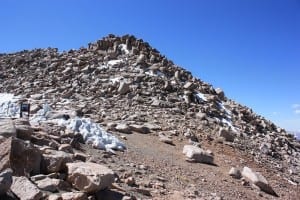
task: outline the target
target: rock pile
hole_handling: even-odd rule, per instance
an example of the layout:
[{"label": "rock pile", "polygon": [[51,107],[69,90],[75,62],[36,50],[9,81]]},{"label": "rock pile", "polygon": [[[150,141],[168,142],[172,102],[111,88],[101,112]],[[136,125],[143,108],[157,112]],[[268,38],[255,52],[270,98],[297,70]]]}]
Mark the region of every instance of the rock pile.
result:
[{"label": "rock pile", "polygon": [[[172,138],[183,137],[189,140],[192,145],[202,141],[217,141],[251,155],[256,162],[275,170],[283,172],[287,179],[296,184],[300,184],[300,144],[293,136],[261,116],[257,115],[250,109],[226,97],[224,91],[194,77],[191,73],[176,65],[145,42],[130,35],[120,37],[109,35],[101,40],[89,44],[87,48],[60,52],[55,48],[27,50],[10,54],[0,54],[0,92],[12,93],[26,99],[30,99],[32,114],[36,113],[46,101],[54,110],[75,110],[77,116],[90,118],[99,123],[112,133],[126,133],[157,134],[161,141],[170,144],[174,144]],[[83,199],[92,193],[109,186],[113,180],[113,173],[108,169],[88,163],[76,164],[85,159],[76,154],[73,135],[56,125],[53,131],[48,123],[42,125],[44,131],[31,127],[29,123],[22,120],[7,121],[0,120],[0,139],[1,143],[0,148],[1,159],[0,170],[5,178],[9,173],[1,170],[11,168],[13,172],[13,182],[11,188],[19,188],[16,184],[28,181],[31,183],[32,195],[36,195],[37,199],[54,191],[68,191],[60,196],[66,199],[77,196]],[[188,158],[193,159],[198,162],[213,164],[214,158],[212,153],[190,145],[185,148],[184,152]],[[98,180],[94,180],[89,173],[97,172],[103,170],[104,174],[98,173]],[[78,193],[70,193],[74,187]],[[88,182],[89,186],[79,184]],[[85,168],[80,173],[80,167]],[[14,178],[21,175],[20,179]],[[2,191],[6,191],[5,186]]]},{"label": "rock pile", "polygon": [[[26,141],[18,133],[18,127],[16,126],[21,120],[1,119],[0,129],[2,138],[0,152],[1,163],[0,186],[0,196],[10,195],[14,198],[33,200],[49,198],[55,195],[63,196],[67,194],[72,199],[86,199],[91,196],[104,189],[109,188],[114,181],[115,175],[113,171],[102,165],[88,162],[82,162],[82,157],[78,156],[79,152],[72,148],[69,144],[65,144],[60,137],[55,137],[41,130],[37,131],[33,131],[31,126],[27,126],[27,129],[22,129],[22,133],[27,133]],[[81,195],[72,192],[74,187]],[[75,196],[85,196],[86,198],[81,197],[75,198]],[[8,193],[9,189],[13,194]]]}]

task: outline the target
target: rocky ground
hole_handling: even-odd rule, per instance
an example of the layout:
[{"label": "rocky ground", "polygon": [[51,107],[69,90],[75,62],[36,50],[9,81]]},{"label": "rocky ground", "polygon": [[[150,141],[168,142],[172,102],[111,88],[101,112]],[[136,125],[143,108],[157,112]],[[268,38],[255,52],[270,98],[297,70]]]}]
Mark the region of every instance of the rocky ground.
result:
[{"label": "rocky ground", "polygon": [[[42,122],[34,123],[31,119],[0,119],[0,159],[0,191],[1,199],[184,199],[300,199],[300,144],[293,136],[261,116],[256,115],[252,110],[227,98],[222,90],[200,80],[164,57],[147,43],[128,35],[121,37],[111,35],[80,49],[61,53],[54,49],[40,49],[0,55],[0,92],[12,93],[30,102],[32,118],[46,101],[52,109]],[[85,138],[76,131],[57,124],[55,120],[66,117],[87,117],[98,123],[108,132],[120,139],[126,145],[126,150],[118,151],[115,145],[110,148],[85,142]]]}]

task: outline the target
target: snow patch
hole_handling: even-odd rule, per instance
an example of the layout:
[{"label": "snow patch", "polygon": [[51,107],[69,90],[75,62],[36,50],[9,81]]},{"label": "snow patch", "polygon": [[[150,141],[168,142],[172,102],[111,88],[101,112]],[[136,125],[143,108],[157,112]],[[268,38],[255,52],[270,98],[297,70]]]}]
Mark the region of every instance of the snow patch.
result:
[{"label": "snow patch", "polygon": [[12,117],[14,118],[19,116],[20,110],[19,106],[16,102],[18,101],[19,97],[14,96],[14,94],[6,93],[0,93],[0,116],[1,118]]},{"label": "snow patch", "polygon": [[123,52],[126,54],[129,54],[129,51],[126,44],[120,44],[119,47],[122,51]]},{"label": "snow patch", "polygon": [[[126,149],[125,145],[116,137],[102,129],[99,124],[95,123],[89,118],[81,118],[77,117],[67,120],[62,118],[58,119],[49,119],[52,109],[48,103],[44,103],[42,108],[35,114],[30,118],[30,124],[39,124],[43,122],[50,122],[65,126],[65,127],[81,134],[87,144],[91,144],[94,148],[109,150],[122,150]],[[0,93],[0,118],[9,117],[19,117],[20,108],[18,102],[17,104],[18,98],[12,94],[4,93]],[[61,102],[63,105],[68,103],[68,101],[64,101],[66,102]]]},{"label": "snow patch", "polygon": [[207,101],[207,99],[203,93],[199,92],[195,94],[197,95],[196,96],[202,100],[203,101]]},{"label": "snow patch", "polygon": [[110,67],[112,67],[120,64],[124,61],[119,59],[117,60],[111,60],[107,62],[107,66]]},{"label": "snow patch", "polygon": [[126,149],[125,145],[114,136],[102,129],[99,124],[92,122],[91,119],[87,118],[82,118],[77,117],[68,120],[60,119],[58,122],[59,125],[63,125],[69,129],[80,133],[83,137],[84,141],[88,144],[92,145],[95,148],[109,150],[111,149],[116,150],[122,150]]},{"label": "snow patch", "polygon": [[158,70],[155,72],[152,70],[148,71],[147,71],[144,73],[150,76],[159,77],[165,77],[165,74],[161,72]]},{"label": "snow patch", "polygon": [[232,118],[231,114],[232,114],[230,110],[229,110],[224,106],[224,102],[220,102],[222,103],[218,103],[219,106],[221,110],[224,110],[226,114],[226,117],[230,119]]},{"label": "snow patch", "polygon": [[114,150],[122,150],[126,149],[125,145],[120,141],[116,137],[102,129],[99,124],[92,122],[92,120],[88,118],[82,118],[78,117],[72,118],[67,120],[62,118],[58,119],[48,119],[48,115],[51,111],[50,105],[49,107],[48,103],[44,104],[42,109],[41,109],[31,118],[31,122],[34,123],[39,123],[45,121],[50,121],[59,125],[62,125],[69,129],[79,133],[83,136],[84,141],[88,144],[92,145],[95,148],[109,150],[113,149]]}]

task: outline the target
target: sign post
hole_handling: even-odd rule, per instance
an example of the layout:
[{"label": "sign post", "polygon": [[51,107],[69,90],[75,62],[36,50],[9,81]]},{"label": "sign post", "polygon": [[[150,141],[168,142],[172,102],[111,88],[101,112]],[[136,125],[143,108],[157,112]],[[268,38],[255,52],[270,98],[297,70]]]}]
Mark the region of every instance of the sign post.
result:
[{"label": "sign post", "polygon": [[23,116],[23,112],[27,112],[27,116],[29,119],[30,111],[30,104],[29,103],[21,102],[20,107],[20,118],[24,117]]}]

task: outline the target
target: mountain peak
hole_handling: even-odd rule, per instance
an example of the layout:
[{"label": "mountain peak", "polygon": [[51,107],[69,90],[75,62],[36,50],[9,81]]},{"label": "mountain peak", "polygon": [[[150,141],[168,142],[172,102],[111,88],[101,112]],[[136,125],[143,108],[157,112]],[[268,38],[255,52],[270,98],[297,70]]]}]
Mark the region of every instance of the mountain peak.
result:
[{"label": "mountain peak", "polygon": [[[111,34],[102,39],[89,44],[86,48],[61,52],[54,48],[42,49],[37,49],[9,54],[1,54],[0,59],[0,92],[13,93],[29,100],[33,109],[31,114],[35,114],[42,103],[47,102],[54,109],[80,111],[82,115],[100,123],[115,134],[136,132],[149,133],[162,137],[164,141],[170,141],[171,137],[182,145],[182,141],[189,141],[194,144],[221,145],[232,148],[241,154],[245,154],[259,165],[263,164],[267,168],[274,171],[282,172],[282,176],[288,180],[298,183],[300,182],[300,146],[293,136],[263,117],[256,114],[249,108],[227,98],[224,91],[194,77],[192,73],[174,64],[146,42],[131,35],[126,35],[119,37]],[[203,153],[209,158],[213,155],[208,151]],[[293,170],[293,176],[289,175],[289,170]],[[214,152],[218,155],[223,152]],[[143,141],[144,145],[148,141]]]}]

